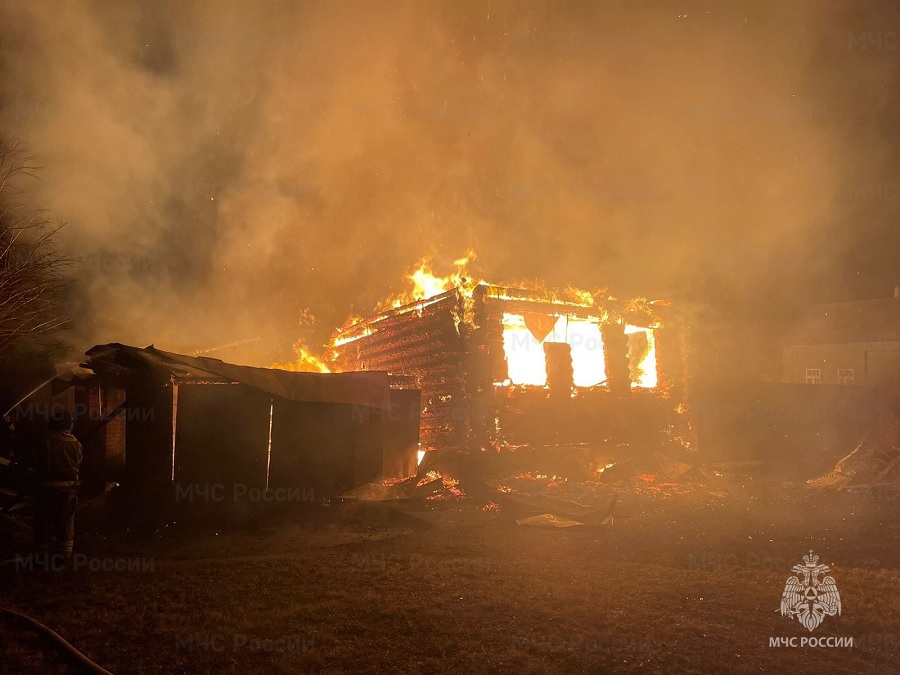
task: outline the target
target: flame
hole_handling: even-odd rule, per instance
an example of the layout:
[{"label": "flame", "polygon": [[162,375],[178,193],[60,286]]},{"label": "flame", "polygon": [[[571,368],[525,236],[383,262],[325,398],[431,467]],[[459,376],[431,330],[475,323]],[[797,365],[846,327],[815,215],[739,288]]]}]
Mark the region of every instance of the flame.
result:
[{"label": "flame", "polygon": [[421,487],[430,482],[435,480],[439,478],[444,479],[441,473],[435,470],[430,470],[417,482],[416,486]]},{"label": "flame", "polygon": [[570,344],[573,367],[573,382],[575,386],[582,387],[596,386],[606,381],[606,376],[604,350],[599,322],[587,320],[569,319],[567,327],[566,342]]},{"label": "flame", "polygon": [[302,340],[298,340],[292,347],[297,357],[296,361],[288,362],[276,363],[269,366],[272,368],[297,372],[309,372],[330,373],[331,371],[327,365],[321,360],[310,352],[308,348]]},{"label": "flame", "polygon": [[448,277],[443,278],[437,277],[433,274],[427,261],[423,261],[417,269],[408,278],[414,283],[415,287],[412,293],[413,298],[418,299],[427,299],[433,297],[442,293],[449,289],[452,279]]},{"label": "flame", "polygon": [[580,387],[597,386],[606,380],[604,354],[599,319],[581,319],[559,315],[551,332],[540,343],[526,325],[524,317],[518,314],[503,313],[503,342],[508,371],[508,379],[514,385],[547,386],[546,358],[543,345],[547,343],[564,343],[570,345],[574,385]]},{"label": "flame", "polygon": [[572,296],[577,299],[578,304],[585,306],[593,306],[596,304],[596,300],[592,292],[570,286],[565,291],[565,293]]},{"label": "flame", "polygon": [[380,312],[401,307],[407,304],[422,300],[426,300],[456,288],[460,289],[469,296],[476,285],[481,282],[474,280],[468,271],[467,267],[476,257],[475,252],[470,249],[460,258],[454,260],[455,271],[447,276],[441,277],[433,274],[431,257],[424,257],[419,260],[415,269],[404,278],[412,284],[411,288],[376,305],[376,312]]},{"label": "flame", "polygon": [[637,364],[637,378],[632,381],[632,387],[650,388],[654,388],[658,385],[656,350],[656,341],[653,329],[634,326],[632,325],[626,325],[625,330],[626,335],[644,333],[646,337],[646,347]]},{"label": "flame", "polygon": [[[572,367],[572,384],[578,388],[603,385],[607,380],[601,325],[611,320],[606,302],[617,302],[605,289],[590,291],[569,287],[563,290],[548,290],[539,283],[524,283],[511,286],[492,285],[471,275],[467,268],[477,256],[470,250],[453,262],[454,271],[444,277],[434,273],[431,257],[423,257],[405,277],[409,287],[399,294],[378,303],[375,316],[368,319],[350,317],[334,335],[330,348],[332,358],[338,359],[338,347],[380,331],[380,322],[392,315],[393,310],[410,311],[420,310],[440,295],[456,289],[465,297],[472,298],[476,287],[483,286],[486,298],[557,305],[536,313],[550,321],[537,321],[528,313],[504,313],[502,317],[502,338],[508,377],[493,383],[497,386],[527,386],[546,387],[548,380],[545,344],[550,343],[569,344]],[[629,350],[632,387],[654,388],[658,386],[655,331],[661,324],[654,307],[667,305],[662,301],[649,301],[645,298],[635,298],[624,303],[625,312],[648,316],[646,327],[626,324],[625,332],[629,337]],[[324,364],[299,345],[298,356],[303,369],[327,370]]]},{"label": "flame", "polygon": [[543,284],[535,282],[521,282],[513,285],[494,285],[487,288],[486,296],[491,298],[505,300],[531,300],[529,292],[536,291],[542,294],[541,302],[551,304],[586,307],[597,307],[598,312],[602,311],[597,305],[597,297],[607,297],[606,290],[592,291],[569,287],[563,290],[547,289]]},{"label": "flame", "polygon": [[503,318],[503,345],[507,363],[508,373],[508,378],[513,384],[524,385],[545,386],[547,380],[546,363],[542,345],[534,337],[525,324],[523,315],[504,313]]}]

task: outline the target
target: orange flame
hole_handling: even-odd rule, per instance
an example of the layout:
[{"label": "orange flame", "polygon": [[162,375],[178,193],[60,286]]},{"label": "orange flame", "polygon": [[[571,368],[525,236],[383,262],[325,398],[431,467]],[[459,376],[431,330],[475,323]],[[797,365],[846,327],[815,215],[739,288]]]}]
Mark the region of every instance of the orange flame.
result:
[{"label": "orange flame", "polygon": [[288,362],[276,363],[270,366],[272,368],[297,372],[309,372],[330,373],[331,371],[327,365],[321,360],[310,352],[308,348],[301,338],[293,345],[293,349],[297,357],[295,361]]},{"label": "orange flame", "polygon": [[[506,380],[493,383],[498,386],[547,386],[545,345],[549,343],[568,344],[572,367],[572,384],[577,388],[601,386],[607,382],[602,325],[611,320],[606,302],[618,302],[604,289],[590,291],[569,287],[562,290],[549,290],[542,284],[533,282],[510,285],[492,285],[472,275],[467,268],[477,257],[471,249],[453,262],[454,271],[442,277],[434,273],[430,256],[421,258],[405,277],[408,289],[379,303],[371,320],[352,315],[334,334],[325,359],[338,360],[341,346],[377,332],[384,313],[427,300],[456,289],[467,298],[472,298],[476,287],[484,285],[486,297],[527,302],[538,299],[545,305],[560,305],[558,313],[552,307],[540,311],[549,322],[543,328],[530,313],[503,313],[503,349],[508,371]],[[629,341],[633,387],[653,389],[658,386],[655,330],[662,325],[654,310],[656,305],[663,306],[665,302],[636,298],[624,303],[625,313],[650,315],[647,323],[635,326],[619,317]],[[278,364],[273,367],[297,371],[330,372],[327,364],[312,354],[301,340],[293,346],[298,358],[295,362]],[[572,306],[585,308],[579,312],[570,311]]]},{"label": "orange flame", "polygon": [[376,307],[376,313],[399,307],[420,300],[425,300],[439,295],[455,288],[460,288],[468,294],[479,282],[473,279],[467,269],[468,264],[476,258],[475,252],[469,249],[464,256],[454,261],[456,271],[444,277],[436,276],[432,270],[431,257],[424,257],[418,261],[417,267],[405,278],[412,283],[412,288],[379,303]]}]

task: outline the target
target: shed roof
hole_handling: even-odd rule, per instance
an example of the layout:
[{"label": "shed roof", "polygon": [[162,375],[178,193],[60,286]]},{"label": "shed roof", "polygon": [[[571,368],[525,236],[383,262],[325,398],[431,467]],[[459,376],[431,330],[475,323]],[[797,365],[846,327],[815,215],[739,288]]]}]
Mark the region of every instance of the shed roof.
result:
[{"label": "shed roof", "polygon": [[284,399],[296,401],[363,405],[383,409],[389,408],[389,376],[384,372],[314,373],[236,365],[213,358],[183,355],[159,350],[152,346],[141,348],[115,343],[93,346],[87,353],[88,359],[83,365],[99,373],[114,367],[144,368],[165,373],[180,379],[208,379],[214,381],[239,382]]}]

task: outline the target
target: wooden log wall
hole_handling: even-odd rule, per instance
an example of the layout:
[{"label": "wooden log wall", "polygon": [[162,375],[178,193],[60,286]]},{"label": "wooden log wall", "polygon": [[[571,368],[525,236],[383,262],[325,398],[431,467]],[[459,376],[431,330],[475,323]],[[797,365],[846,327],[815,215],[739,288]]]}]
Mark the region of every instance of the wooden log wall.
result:
[{"label": "wooden log wall", "polygon": [[[388,372],[421,389],[422,410],[420,440],[424,450],[498,448],[507,441],[515,443],[563,441],[567,442],[610,437],[624,438],[638,433],[658,434],[660,429],[672,424],[674,408],[685,400],[687,379],[682,325],[668,315],[662,328],[655,330],[659,389],[650,390],[631,388],[625,323],[648,327],[660,319],[649,304],[638,312],[613,301],[603,307],[587,307],[572,303],[553,302],[539,292],[478,286],[470,300],[456,289],[421,303],[389,311],[355,325],[343,333],[343,337],[360,336],[335,348],[334,369],[340,371],[368,370]],[[506,312],[516,314],[539,313],[567,315],[582,318],[601,318],[607,378],[606,384],[578,391],[576,396],[550,396],[550,389],[494,386],[509,377],[503,345],[502,316]],[[634,417],[634,424],[624,424],[624,419]]]},{"label": "wooden log wall", "polygon": [[459,331],[463,308],[463,298],[455,289],[416,308],[405,308],[376,317],[354,327],[354,333],[367,329],[370,334],[335,347],[334,368],[339,371],[386,371],[395,375],[411,376],[421,391],[422,411],[420,438],[423,451],[464,446],[468,431],[468,418],[463,340]]}]

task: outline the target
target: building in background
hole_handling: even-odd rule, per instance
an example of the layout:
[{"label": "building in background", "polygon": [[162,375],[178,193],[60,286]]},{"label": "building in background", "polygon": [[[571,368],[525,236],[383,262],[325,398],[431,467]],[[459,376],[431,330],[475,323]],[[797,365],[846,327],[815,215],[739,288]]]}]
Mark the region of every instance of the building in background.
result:
[{"label": "building in background", "polygon": [[826,304],[812,307],[785,337],[783,353],[783,382],[788,383],[889,386],[900,384],[900,289],[895,289],[895,297],[889,298]]}]

